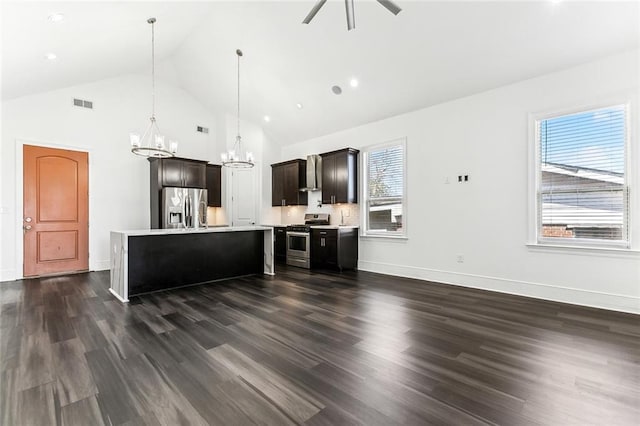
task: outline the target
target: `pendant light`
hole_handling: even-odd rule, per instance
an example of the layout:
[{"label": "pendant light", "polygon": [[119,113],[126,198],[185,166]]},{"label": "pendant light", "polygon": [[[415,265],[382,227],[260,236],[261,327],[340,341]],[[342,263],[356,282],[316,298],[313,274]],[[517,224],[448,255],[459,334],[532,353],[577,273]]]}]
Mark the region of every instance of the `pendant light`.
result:
[{"label": "pendant light", "polygon": [[242,146],[242,142],[240,134],[240,59],[243,55],[242,51],[237,48],[236,53],[238,62],[237,71],[238,86],[237,87],[237,134],[233,148],[225,153],[221,153],[222,165],[229,168],[252,168],[254,165],[254,161],[253,154],[250,152],[243,153]]},{"label": "pendant light", "polygon": [[137,133],[130,133],[131,152],[137,155],[150,158],[167,158],[175,156],[178,145],[177,141],[169,140],[167,149],[165,142],[165,136],[161,134],[156,121],[155,112],[155,42],[154,25],[157,18],[150,18],[146,21],[151,24],[152,44],[151,59],[152,57],[152,113],[150,119],[150,123],[142,136]]}]

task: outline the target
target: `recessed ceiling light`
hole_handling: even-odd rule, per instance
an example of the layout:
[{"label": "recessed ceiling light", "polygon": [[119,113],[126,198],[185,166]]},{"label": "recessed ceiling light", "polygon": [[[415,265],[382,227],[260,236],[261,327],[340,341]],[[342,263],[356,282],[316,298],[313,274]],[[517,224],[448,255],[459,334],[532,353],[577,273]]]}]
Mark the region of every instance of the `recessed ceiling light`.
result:
[{"label": "recessed ceiling light", "polygon": [[350,81],[350,86],[354,88],[357,87],[358,87],[359,83],[357,79],[353,78]]},{"label": "recessed ceiling light", "polygon": [[296,106],[298,109],[303,109],[303,104],[299,103],[297,103]]},{"label": "recessed ceiling light", "polygon": [[266,122],[270,122],[271,120],[271,118],[267,115],[264,116],[264,121]]},{"label": "recessed ceiling light", "polygon": [[58,56],[54,53],[47,53],[45,56],[46,59],[51,60],[55,60],[57,57]]},{"label": "recessed ceiling light", "polygon": [[342,90],[340,86],[334,85],[331,89],[334,94],[339,95],[342,93]]},{"label": "recessed ceiling light", "polygon": [[48,20],[53,23],[60,22],[64,20],[64,15],[60,13],[54,13],[48,16]]}]

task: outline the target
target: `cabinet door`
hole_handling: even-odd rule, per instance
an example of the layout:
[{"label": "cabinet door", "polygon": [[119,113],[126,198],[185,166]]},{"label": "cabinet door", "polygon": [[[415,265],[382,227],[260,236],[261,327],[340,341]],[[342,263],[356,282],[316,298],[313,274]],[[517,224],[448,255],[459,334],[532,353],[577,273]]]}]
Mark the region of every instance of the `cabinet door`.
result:
[{"label": "cabinet door", "polygon": [[349,172],[349,166],[348,162],[349,156],[348,152],[344,151],[334,155],[334,203],[349,203],[349,181],[350,177]]},{"label": "cabinet door", "polygon": [[322,204],[329,204],[333,203],[333,197],[335,194],[335,155],[331,154],[331,155],[322,156]]},{"label": "cabinet door", "polygon": [[312,230],[311,237],[311,250],[310,254],[311,266],[315,268],[320,268],[324,266],[326,257],[326,252],[323,241],[324,235],[320,235],[320,231]]},{"label": "cabinet door", "polygon": [[283,206],[284,192],[283,184],[284,182],[284,171],[282,166],[276,166],[272,168],[272,206]]},{"label": "cabinet door", "polygon": [[206,188],[206,164],[199,163],[187,161],[182,161],[183,187],[196,188]]},{"label": "cabinet door", "polygon": [[292,164],[287,164],[282,167],[283,171],[283,196],[286,205],[299,205],[299,163],[290,163]]},{"label": "cabinet door", "polygon": [[161,160],[162,164],[162,187],[183,187],[182,168],[182,161],[178,159],[169,158]]},{"label": "cabinet door", "polygon": [[326,236],[324,241],[325,247],[325,266],[330,267],[338,267],[338,240],[337,235],[335,231],[329,231]]},{"label": "cabinet door", "polygon": [[274,227],[275,241],[275,256],[277,261],[286,261],[286,227]]},{"label": "cabinet door", "polygon": [[214,165],[206,165],[206,182],[208,205],[210,207],[221,207],[221,167]]}]

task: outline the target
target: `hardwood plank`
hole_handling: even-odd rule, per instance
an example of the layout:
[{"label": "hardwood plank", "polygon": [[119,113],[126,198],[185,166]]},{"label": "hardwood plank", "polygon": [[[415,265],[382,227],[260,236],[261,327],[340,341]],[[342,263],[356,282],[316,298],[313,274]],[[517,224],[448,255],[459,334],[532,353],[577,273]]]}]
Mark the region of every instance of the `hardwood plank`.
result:
[{"label": "hardwood plank", "polygon": [[87,398],[77,401],[62,407],[61,410],[62,425],[65,426],[90,425],[100,426],[105,425],[98,402],[95,396],[92,396]]},{"label": "hardwood plank", "polygon": [[207,351],[214,359],[236,374],[241,377],[257,391],[261,393],[276,405],[292,419],[297,422],[304,422],[321,410],[325,406],[306,394],[282,377],[257,363],[232,347],[225,344]]},{"label": "hardwood plank", "polygon": [[47,383],[42,385],[36,386],[22,391],[18,393],[17,414],[18,421],[14,424],[23,425],[54,425],[60,423],[59,412],[60,414],[60,408],[58,404],[53,383]]},{"label": "hardwood plank", "polygon": [[84,355],[85,349],[79,338],[75,338],[53,344],[52,349],[53,364],[56,377],[56,389],[60,401],[60,405],[64,406],[84,399],[94,395],[98,392]]}]

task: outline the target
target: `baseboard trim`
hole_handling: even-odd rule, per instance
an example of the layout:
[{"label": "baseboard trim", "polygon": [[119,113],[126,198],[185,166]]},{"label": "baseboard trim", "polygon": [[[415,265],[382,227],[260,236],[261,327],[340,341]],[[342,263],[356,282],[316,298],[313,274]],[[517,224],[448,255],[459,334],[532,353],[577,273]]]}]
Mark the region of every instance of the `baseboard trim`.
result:
[{"label": "baseboard trim", "polygon": [[0,282],[7,281],[13,281],[17,280],[17,276],[15,270],[13,269],[0,269]]},{"label": "baseboard trim", "polygon": [[591,307],[629,313],[640,314],[640,297],[601,292],[560,286],[472,274],[454,272],[411,266],[359,260],[359,269],[365,271],[454,285],[529,297],[576,305]]},{"label": "baseboard trim", "polygon": [[103,260],[99,261],[91,262],[90,269],[90,270],[95,271],[109,270],[111,265],[110,264],[110,260]]}]

